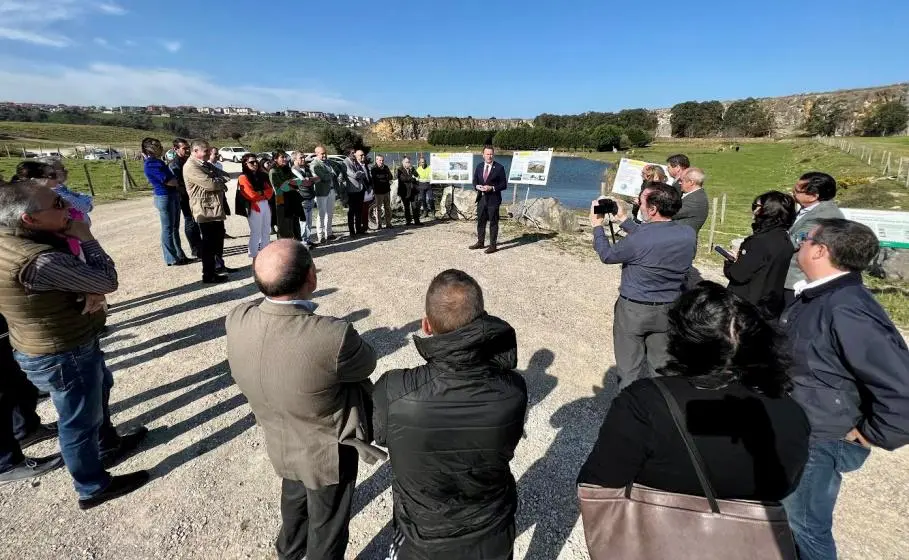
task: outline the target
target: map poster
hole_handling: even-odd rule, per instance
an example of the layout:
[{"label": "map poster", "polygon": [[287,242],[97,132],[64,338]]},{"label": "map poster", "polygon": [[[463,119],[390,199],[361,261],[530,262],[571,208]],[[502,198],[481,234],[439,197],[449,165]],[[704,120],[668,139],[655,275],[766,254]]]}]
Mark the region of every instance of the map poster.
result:
[{"label": "map poster", "polygon": [[[634,198],[638,197],[643,181],[641,173],[644,167],[648,165],[658,165],[660,164],[651,164],[647,162],[622,158],[619,165],[612,190],[613,194],[623,195]],[[669,179],[669,175],[668,168],[664,165],[660,165]]]},{"label": "map poster", "polygon": [[512,160],[508,178],[508,183],[514,183],[545,186],[547,182],[551,166],[552,150],[547,151],[517,151],[513,152]]},{"label": "map poster", "polygon": [[847,219],[866,225],[875,233],[882,247],[900,248],[909,249],[909,212],[842,208],[841,210]]},{"label": "map poster", "polygon": [[430,157],[431,177],[431,183],[462,184],[471,184],[473,171],[473,153],[431,153]]}]

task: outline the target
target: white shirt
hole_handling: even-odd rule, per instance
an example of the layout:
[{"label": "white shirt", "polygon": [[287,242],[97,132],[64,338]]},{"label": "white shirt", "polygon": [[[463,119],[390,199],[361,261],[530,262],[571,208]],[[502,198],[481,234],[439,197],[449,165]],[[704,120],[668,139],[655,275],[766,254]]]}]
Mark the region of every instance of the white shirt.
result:
[{"label": "white shirt", "polygon": [[309,300],[276,300],[266,296],[266,300],[274,304],[283,305],[293,305],[301,307],[309,311],[310,312],[314,312],[319,305]]},{"label": "white shirt", "polygon": [[683,199],[690,194],[691,194],[702,188],[703,187],[698,187],[698,188],[689,192],[683,192],[681,198]]},{"label": "white shirt", "polygon": [[850,273],[848,271],[844,271],[810,282],[806,279],[797,281],[794,285],[793,289],[797,298],[803,291],[825,284]]},{"label": "white shirt", "polygon": [[806,213],[817,206],[821,202],[819,201],[811,205],[802,207],[801,208],[798,213],[796,219],[797,220],[801,217]]}]

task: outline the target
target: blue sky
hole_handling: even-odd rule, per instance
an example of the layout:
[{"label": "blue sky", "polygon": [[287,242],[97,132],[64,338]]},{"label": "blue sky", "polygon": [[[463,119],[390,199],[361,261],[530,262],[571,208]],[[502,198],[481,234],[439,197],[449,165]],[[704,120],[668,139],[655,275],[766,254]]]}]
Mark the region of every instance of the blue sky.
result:
[{"label": "blue sky", "polygon": [[684,100],[731,99],[909,82],[909,0],[813,0],[746,2],[731,0],[612,2],[606,0],[497,2],[489,1],[312,3],[292,1],[136,2],[124,0],[0,0],[0,100],[86,104],[248,105],[269,110],[289,108],[384,116],[402,114],[516,117],[532,117],[538,114],[667,107]]}]

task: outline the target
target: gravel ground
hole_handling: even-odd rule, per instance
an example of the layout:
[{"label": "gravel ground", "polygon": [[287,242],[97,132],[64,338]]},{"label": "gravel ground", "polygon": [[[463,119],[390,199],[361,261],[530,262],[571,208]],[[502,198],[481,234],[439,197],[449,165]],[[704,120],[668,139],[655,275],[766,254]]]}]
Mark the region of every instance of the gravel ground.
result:
[{"label": "gravel ground", "polygon": [[[121,289],[111,296],[110,333],[103,346],[117,382],[111,398],[116,425],[145,424],[153,431],[141,451],[115,469],[115,474],[149,468],[154,480],[136,493],[85,513],[79,512],[69,476],[62,469],[35,482],[13,483],[0,488],[1,559],[271,558],[279,520],[279,483],[266,456],[263,437],[227,370],[222,317],[238,302],[256,297],[245,249],[248,228],[242,218],[230,217],[226,228],[239,239],[226,241],[227,265],[244,269],[229,283],[217,286],[201,285],[199,266],[166,268],[160,256],[158,218],[149,198],[102,206],[92,214],[97,235],[119,265]],[[349,318],[381,355],[376,376],[387,369],[417,365],[420,360],[409,339],[418,331],[424,292],[433,275],[446,268],[460,268],[475,276],[484,288],[488,311],[509,321],[519,333],[519,367],[527,377],[532,403],[524,437],[512,466],[520,491],[516,559],[587,559],[573,488],[575,476],[594,440],[614,387],[603,382],[612,364],[611,313],[619,279],[618,267],[606,267],[593,258],[566,254],[547,242],[518,237],[495,256],[465,250],[473,240],[473,224],[435,222],[421,229],[400,229],[350,241],[342,240],[315,250],[319,273],[318,312]],[[844,559],[909,558],[909,450],[893,453],[875,451],[862,471],[846,476],[834,527]],[[388,465],[361,465],[347,557],[380,559],[389,539],[392,500]],[[32,455],[54,452],[55,441],[30,449]],[[46,422],[54,418],[53,408],[45,402],[39,410]]]}]

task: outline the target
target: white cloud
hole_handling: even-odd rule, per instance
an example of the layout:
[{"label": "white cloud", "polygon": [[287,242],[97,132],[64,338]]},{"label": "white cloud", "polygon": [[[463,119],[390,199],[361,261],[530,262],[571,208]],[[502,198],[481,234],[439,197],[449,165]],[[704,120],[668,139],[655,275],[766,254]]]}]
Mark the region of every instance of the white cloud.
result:
[{"label": "white cloud", "polygon": [[107,40],[102,38],[97,37],[93,39],[93,42],[98,45],[106,47],[110,45],[109,44]]},{"label": "white cloud", "polygon": [[172,41],[162,40],[161,43],[164,48],[171,53],[175,53],[179,51],[182,47],[181,42],[177,41]]},{"label": "white cloud", "polygon": [[126,9],[114,3],[102,3],[97,5],[97,8],[102,12],[112,15],[123,15],[127,13]]},{"label": "white cloud", "polygon": [[138,44],[134,41],[130,40],[125,40],[124,43],[125,46],[129,47],[133,47],[137,45]]},{"label": "white cloud", "polygon": [[109,2],[94,4],[81,0],[0,0],[0,21],[5,26],[0,29],[0,39],[25,42],[37,45],[62,48],[74,43],[65,33],[64,23],[97,15],[121,15],[126,13],[125,9],[116,4]]},{"label": "white cloud", "polygon": [[272,111],[285,108],[364,114],[371,113],[364,107],[333,93],[300,87],[272,88],[255,85],[220,84],[202,73],[166,68],[128,68],[123,66],[97,63],[84,67],[50,66],[0,59],[0,99],[22,102],[117,106],[122,105],[201,105],[217,106],[230,105],[245,106]]},{"label": "white cloud", "polygon": [[67,37],[45,34],[47,33],[25,31],[3,27],[0,27],[0,39],[19,41],[37,45],[53,47],[66,47],[72,43]]}]

